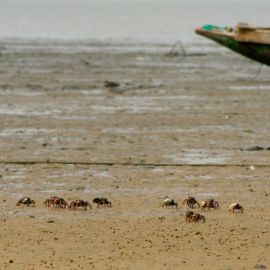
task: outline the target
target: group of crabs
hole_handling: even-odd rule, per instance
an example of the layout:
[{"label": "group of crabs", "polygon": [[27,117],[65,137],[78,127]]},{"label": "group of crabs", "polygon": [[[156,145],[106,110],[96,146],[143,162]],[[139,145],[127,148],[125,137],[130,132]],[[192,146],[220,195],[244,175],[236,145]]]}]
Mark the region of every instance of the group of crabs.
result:
[{"label": "group of crabs", "polygon": [[[56,196],[52,196],[44,201],[43,205],[49,208],[51,207],[58,208],[65,208],[74,209],[82,208],[86,210],[88,206],[91,210],[92,208],[91,204],[87,201],[81,200],[77,200],[73,201],[69,204],[62,198]],[[197,206],[203,210],[209,209],[215,209],[219,208],[219,203],[213,199],[202,200],[200,204],[194,197],[190,196],[182,202],[182,205],[185,205],[193,209]],[[199,222],[206,223],[206,218],[202,215],[198,213],[194,213],[193,211],[186,211],[185,218],[186,222],[193,222],[197,223]],[[93,203],[97,204],[97,207],[104,206],[112,207],[112,203],[106,198],[102,197],[103,198],[94,198]],[[15,204],[18,206],[22,205],[31,206],[35,207],[35,201],[28,197],[23,197]],[[173,207],[178,208],[178,203],[173,199],[166,197],[162,203],[162,207]],[[244,209],[239,203],[233,203],[228,206],[229,211],[235,213],[240,212],[238,213],[243,213]]]},{"label": "group of crabs", "polygon": [[[219,208],[219,203],[213,199],[202,200],[200,204],[194,197],[189,196],[189,197],[182,202],[182,205],[185,205],[192,209],[196,206],[197,206],[203,210],[209,209],[207,210],[215,209]],[[194,213],[193,211],[187,211],[185,215],[185,218],[186,222],[193,222],[197,223],[200,222],[204,223],[206,222],[206,218],[202,215],[198,213]],[[245,211],[244,210],[243,206],[238,203],[233,203],[229,205],[228,210],[233,213],[242,213]],[[178,203],[173,199],[166,197],[162,203],[162,207],[173,207],[178,208]]]},{"label": "group of crabs", "polygon": [[[43,205],[49,208],[51,207],[58,208],[65,208],[74,209],[82,208],[86,210],[88,206],[91,210],[92,208],[91,204],[87,201],[81,200],[80,199],[73,201],[69,204],[62,198],[56,196],[52,196],[44,201]],[[16,206],[24,205],[29,206],[35,207],[35,201],[33,200],[29,197],[22,197],[16,204]],[[97,207],[104,206],[106,206],[111,207],[112,205],[110,201],[109,202],[107,198],[93,198],[93,203],[97,204]]]}]

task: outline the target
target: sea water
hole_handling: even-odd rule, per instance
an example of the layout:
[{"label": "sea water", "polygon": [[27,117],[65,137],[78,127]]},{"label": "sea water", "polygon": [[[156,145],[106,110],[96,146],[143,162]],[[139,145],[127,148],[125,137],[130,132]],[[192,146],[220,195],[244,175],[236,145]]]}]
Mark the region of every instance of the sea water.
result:
[{"label": "sea water", "polygon": [[196,27],[206,24],[233,26],[240,22],[247,22],[255,25],[270,26],[269,12],[270,0],[225,0],[0,0],[0,40],[11,39],[62,40],[69,41],[80,40],[91,42],[115,44],[119,43],[132,44],[144,43],[153,44],[172,44],[178,41],[189,43],[204,42],[203,38],[193,33]]}]

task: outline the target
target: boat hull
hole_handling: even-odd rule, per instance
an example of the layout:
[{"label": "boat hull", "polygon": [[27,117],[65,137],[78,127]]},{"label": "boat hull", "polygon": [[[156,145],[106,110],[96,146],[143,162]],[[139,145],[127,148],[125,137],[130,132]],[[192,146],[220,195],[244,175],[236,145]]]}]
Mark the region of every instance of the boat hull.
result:
[{"label": "boat hull", "polygon": [[264,44],[248,42],[240,42],[236,40],[235,41],[234,35],[229,32],[221,31],[217,30],[209,31],[202,28],[199,28],[195,30],[196,33],[212,40],[238,53],[256,61],[266,65],[270,66],[270,45],[268,44]]}]

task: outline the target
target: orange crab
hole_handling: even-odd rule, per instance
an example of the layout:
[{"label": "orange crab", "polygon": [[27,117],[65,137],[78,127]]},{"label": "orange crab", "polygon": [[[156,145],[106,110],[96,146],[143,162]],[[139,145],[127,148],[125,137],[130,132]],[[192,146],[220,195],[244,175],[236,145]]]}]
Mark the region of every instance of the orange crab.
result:
[{"label": "orange crab", "polygon": [[217,209],[219,207],[219,203],[213,199],[206,199],[208,200],[201,201],[201,208],[202,210],[209,209],[207,210],[213,209]]},{"label": "orange crab", "polygon": [[56,196],[52,196],[54,197],[51,197],[45,200],[43,203],[46,207],[49,207],[54,206],[56,208],[66,208],[68,205],[66,201],[62,198]]}]

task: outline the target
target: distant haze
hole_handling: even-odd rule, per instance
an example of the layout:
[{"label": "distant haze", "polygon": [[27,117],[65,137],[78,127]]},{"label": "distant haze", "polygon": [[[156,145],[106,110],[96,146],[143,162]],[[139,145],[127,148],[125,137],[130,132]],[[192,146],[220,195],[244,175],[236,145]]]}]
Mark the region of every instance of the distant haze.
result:
[{"label": "distant haze", "polygon": [[194,33],[194,28],[208,23],[220,25],[228,25],[233,26],[241,21],[248,22],[255,25],[270,26],[269,12],[270,8],[270,1],[266,0],[225,0],[150,0],[66,0],[0,0],[0,38],[47,39],[72,40],[89,40],[105,42],[109,41],[116,42],[150,42],[171,43],[178,40],[189,41],[200,39]]}]

